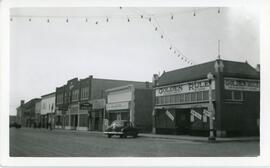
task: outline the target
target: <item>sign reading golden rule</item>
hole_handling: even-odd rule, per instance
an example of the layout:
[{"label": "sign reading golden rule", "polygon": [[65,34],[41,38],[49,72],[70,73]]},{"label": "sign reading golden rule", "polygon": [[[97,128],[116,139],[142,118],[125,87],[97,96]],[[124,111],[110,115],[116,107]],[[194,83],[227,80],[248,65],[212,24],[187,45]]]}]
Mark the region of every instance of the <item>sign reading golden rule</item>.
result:
[{"label": "sign reading golden rule", "polygon": [[227,90],[231,90],[248,91],[260,91],[260,81],[258,80],[245,79],[237,78],[224,78],[224,88]]},{"label": "sign reading golden rule", "polygon": [[[203,79],[205,80],[200,80],[183,83],[181,83],[173,85],[169,85],[161,87],[156,88],[156,96],[174,95],[184,93],[194,92],[203,91],[209,90],[209,86],[210,84],[208,79]],[[215,87],[215,81],[212,81],[212,88],[214,91]]]}]

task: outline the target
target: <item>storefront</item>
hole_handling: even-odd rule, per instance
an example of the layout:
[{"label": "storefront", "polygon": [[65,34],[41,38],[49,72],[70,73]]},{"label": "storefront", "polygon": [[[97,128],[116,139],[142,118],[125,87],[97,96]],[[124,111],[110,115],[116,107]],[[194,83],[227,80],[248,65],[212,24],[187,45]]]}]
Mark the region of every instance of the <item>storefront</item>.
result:
[{"label": "storefront", "polygon": [[[208,79],[202,79],[204,80],[199,80],[160,87],[156,87],[155,91],[156,101],[155,113],[156,129],[156,133],[169,134],[190,134],[198,131],[205,132],[209,130],[208,126],[207,115],[204,113],[208,110],[209,92],[209,88],[210,84]],[[212,82],[212,96],[213,104],[215,104],[215,82]]]},{"label": "storefront", "polygon": [[96,100],[91,100],[90,103],[92,105],[92,109],[90,113],[91,115],[90,114],[90,119],[89,130],[94,131],[102,131],[103,129],[103,124],[105,109],[105,99],[94,99]]},{"label": "storefront", "polygon": [[[182,69],[167,72],[155,79],[155,96],[155,106],[153,112],[153,132],[163,134],[177,134],[200,135],[209,136],[210,122],[213,122],[214,133],[218,136],[258,135],[259,131],[258,120],[259,122],[260,104],[259,73],[257,70],[246,63],[219,60],[214,61]],[[208,78],[208,74],[212,74],[213,78]],[[212,121],[209,119],[213,114]]]},{"label": "storefront", "polygon": [[115,120],[127,120],[131,122],[138,128],[143,132],[150,132],[152,127],[152,116],[151,118],[153,108],[152,104],[153,100],[152,93],[153,95],[152,89],[147,85],[144,87],[139,88],[131,84],[129,85],[118,87],[106,90],[106,97],[107,101],[106,106],[106,113],[107,125],[111,124]]},{"label": "storefront", "polygon": [[74,104],[70,105],[68,116],[68,126],[66,126],[66,129],[79,130],[88,130],[89,120],[89,115],[88,110],[80,109],[79,103]]}]

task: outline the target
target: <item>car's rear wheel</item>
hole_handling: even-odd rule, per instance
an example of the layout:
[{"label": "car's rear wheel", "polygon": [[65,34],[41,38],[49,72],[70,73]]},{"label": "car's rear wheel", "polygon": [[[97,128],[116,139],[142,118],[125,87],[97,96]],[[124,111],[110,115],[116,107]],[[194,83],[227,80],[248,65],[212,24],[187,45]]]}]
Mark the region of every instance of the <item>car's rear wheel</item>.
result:
[{"label": "car's rear wheel", "polygon": [[111,134],[107,134],[108,138],[111,138],[113,136]]},{"label": "car's rear wheel", "polygon": [[120,138],[123,138],[123,135],[121,133]]}]

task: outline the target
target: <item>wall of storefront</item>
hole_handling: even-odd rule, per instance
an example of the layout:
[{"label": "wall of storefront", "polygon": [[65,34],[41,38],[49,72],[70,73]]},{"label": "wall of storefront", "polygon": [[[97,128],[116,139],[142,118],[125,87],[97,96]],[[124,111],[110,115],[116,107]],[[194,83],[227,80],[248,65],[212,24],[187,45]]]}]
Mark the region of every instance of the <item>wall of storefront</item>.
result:
[{"label": "wall of storefront", "polygon": [[[226,136],[238,136],[259,135],[259,127],[258,122],[260,118],[260,97],[259,86],[249,87],[244,85],[242,86],[237,86],[236,88],[228,89],[224,87],[222,91],[224,96],[223,99],[224,103],[222,108],[221,129],[226,131]],[[248,81],[251,79],[241,78],[231,78],[233,79],[243,81]],[[259,85],[259,79],[254,79],[250,81],[255,81]],[[224,79],[226,80],[226,76]]]},{"label": "wall of storefront", "polygon": [[134,104],[135,108],[134,113],[135,117],[134,118],[134,122],[137,128],[138,127],[141,131],[146,132],[151,132],[152,126],[152,116],[153,106],[152,93],[153,93],[152,89],[135,89],[134,96],[135,94],[134,100]]}]

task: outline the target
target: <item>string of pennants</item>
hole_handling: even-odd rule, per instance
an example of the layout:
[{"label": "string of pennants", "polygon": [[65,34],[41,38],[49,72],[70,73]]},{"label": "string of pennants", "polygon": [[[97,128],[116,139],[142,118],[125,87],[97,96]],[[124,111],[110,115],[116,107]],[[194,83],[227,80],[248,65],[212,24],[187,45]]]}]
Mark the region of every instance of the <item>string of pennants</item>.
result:
[{"label": "string of pennants", "polygon": [[[175,45],[172,42],[172,41],[164,30],[159,23],[158,18],[166,17],[172,21],[176,20],[177,16],[180,15],[191,13],[195,17],[200,12],[207,10],[213,10],[213,9],[217,10],[217,14],[221,14],[221,8],[209,8],[195,9],[191,11],[186,11],[174,13],[160,15],[156,14],[156,15],[148,13],[140,9],[134,7],[132,8],[126,8],[127,9],[132,12],[136,14],[134,15],[122,15],[100,16],[51,16],[33,16],[11,15],[10,18],[10,22],[12,22],[17,18],[27,18],[28,22],[32,22],[34,18],[43,18],[47,23],[51,23],[55,18],[59,18],[64,20],[67,24],[69,23],[71,19],[80,19],[87,23],[93,21],[96,26],[102,22],[110,23],[109,22],[113,19],[119,17],[122,19],[126,19],[128,23],[132,21],[132,19],[136,19],[147,20],[153,27],[153,31],[157,32],[159,35],[161,40],[166,40],[168,44],[168,48],[170,52],[171,52],[175,55],[180,58],[181,61],[189,65],[193,65],[194,61],[188,57],[184,55],[182,51]],[[122,7],[121,7],[118,8],[121,10],[126,9]]]}]

